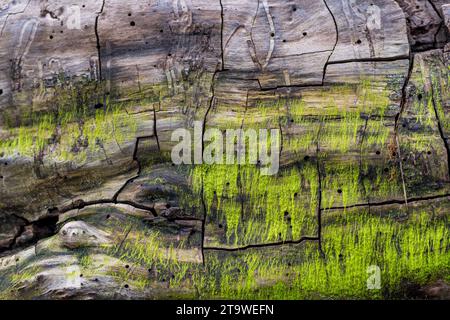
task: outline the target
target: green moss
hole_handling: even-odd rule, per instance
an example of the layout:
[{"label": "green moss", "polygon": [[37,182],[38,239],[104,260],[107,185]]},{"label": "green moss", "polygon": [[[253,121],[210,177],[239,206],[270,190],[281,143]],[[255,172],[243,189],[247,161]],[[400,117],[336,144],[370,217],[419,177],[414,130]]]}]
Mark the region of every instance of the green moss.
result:
[{"label": "green moss", "polygon": [[[375,299],[393,297],[404,279],[425,285],[429,279],[448,274],[450,267],[448,221],[444,218],[438,218],[418,209],[408,222],[397,222],[390,217],[380,217],[372,215],[360,210],[351,213],[339,214],[332,222],[324,227],[323,242],[324,259],[314,243],[306,244],[300,248],[285,249],[283,254],[269,249],[265,251],[250,251],[236,255],[222,256],[212,253],[207,256],[205,277],[202,281],[204,297],[217,297],[227,299],[290,299],[321,298],[368,298]],[[379,266],[381,271],[381,290],[367,290],[368,273],[367,268],[372,265]]]}]

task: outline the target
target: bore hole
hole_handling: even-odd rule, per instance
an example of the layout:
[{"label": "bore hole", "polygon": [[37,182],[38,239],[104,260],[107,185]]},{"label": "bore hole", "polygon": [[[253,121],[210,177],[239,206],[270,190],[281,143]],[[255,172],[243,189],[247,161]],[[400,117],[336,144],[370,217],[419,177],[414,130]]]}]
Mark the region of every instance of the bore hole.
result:
[{"label": "bore hole", "polygon": [[129,286],[130,285],[126,284],[125,283],[124,288],[129,288]]},{"label": "bore hole", "polygon": [[129,13],[128,12],[128,16],[131,16],[133,14]]},{"label": "bore hole", "polygon": [[287,41],[284,39],[281,41],[284,43]]},{"label": "bore hole", "polygon": [[109,213],[106,217],[106,219],[109,219],[110,217]]},{"label": "bore hole", "polygon": [[163,33],[163,29],[162,30],[161,28],[160,33]]},{"label": "bore hole", "polygon": [[286,212],[285,210],[284,215],[286,218],[289,214],[289,212],[287,211]]},{"label": "bore hole", "polygon": [[4,94],[3,93],[3,89],[0,89],[0,95]]},{"label": "bore hole", "polygon": [[53,39],[53,35],[50,35],[49,38],[52,39]]},{"label": "bore hole", "polygon": [[273,32],[270,34],[272,38],[273,36],[274,38],[275,34]]},{"label": "bore hole", "polygon": [[407,126],[406,122],[405,124],[404,122],[402,125],[403,128],[406,128]]},{"label": "bore hole", "polygon": [[303,36],[307,36],[307,32],[303,32]]},{"label": "bore hole", "polygon": [[379,155],[380,155],[381,152],[380,151],[376,151],[376,154]]},{"label": "bore hole", "polygon": [[418,94],[417,98],[419,99],[417,100],[422,100],[423,97],[422,94]]},{"label": "bore hole", "polygon": [[427,154],[430,155],[433,153],[430,151],[428,151]]},{"label": "bore hole", "polygon": [[125,268],[128,269],[129,267],[129,265],[125,265]]},{"label": "bore hole", "polygon": [[292,10],[293,10],[294,12],[298,9],[294,6]]},{"label": "bore hole", "polygon": [[337,191],[340,195],[342,193],[342,189],[338,189]]},{"label": "bore hole", "polygon": [[219,228],[223,228],[223,225],[221,224],[218,225]]},{"label": "bore hole", "polygon": [[80,274],[79,277],[83,277],[83,274]]},{"label": "bore hole", "polygon": [[294,192],[294,197],[297,197],[298,195],[297,191],[295,194]]},{"label": "bore hole", "polygon": [[356,44],[361,44],[362,42],[359,38],[356,42]]},{"label": "bore hole", "polygon": [[308,161],[310,158],[310,156],[306,155],[304,158],[305,161]]},{"label": "bore hole", "polygon": [[226,186],[229,186],[230,184],[230,182],[228,182],[227,181]]},{"label": "bore hole", "polygon": [[133,21],[131,21],[130,24],[130,26],[135,26],[135,22]]}]

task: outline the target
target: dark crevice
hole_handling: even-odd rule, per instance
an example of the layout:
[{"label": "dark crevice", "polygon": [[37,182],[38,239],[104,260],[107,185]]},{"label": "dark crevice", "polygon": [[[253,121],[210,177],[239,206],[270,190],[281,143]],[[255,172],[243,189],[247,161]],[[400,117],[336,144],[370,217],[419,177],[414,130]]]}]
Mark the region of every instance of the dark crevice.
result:
[{"label": "dark crevice", "polygon": [[221,52],[221,70],[223,71],[225,67],[224,60],[224,53],[223,40],[224,22],[224,9],[223,5],[222,0],[219,0],[219,2],[221,9],[221,27],[220,34]]},{"label": "dark crevice", "polygon": [[221,72],[216,67],[216,70],[213,75],[212,78],[210,91],[211,89],[211,97],[209,101],[207,110],[206,111],[203,119],[202,128],[202,153],[204,149],[204,136],[206,129],[206,123],[209,113],[214,106],[216,101],[215,92],[215,83],[217,75]]},{"label": "dark crevice", "polygon": [[154,136],[142,136],[136,138],[132,159],[136,162],[137,166],[137,174],[132,177],[125,182],[118,190],[111,199],[102,199],[90,201],[77,200],[70,205],[64,208],[56,209],[58,214],[65,213],[72,210],[78,210],[90,206],[101,204],[124,204],[129,205],[135,208],[150,212],[153,216],[157,216],[156,210],[152,207],[140,204],[130,200],[118,200],[119,196],[128,185],[133,182],[140,176],[142,169],[139,159],[137,157],[138,148],[141,140],[149,140],[154,138]]},{"label": "dark crevice", "polygon": [[260,248],[273,247],[292,244],[299,244],[306,241],[319,241],[319,237],[312,237],[306,236],[304,237],[303,237],[298,240],[282,241],[278,242],[261,244],[253,244],[240,247],[233,248],[217,247],[203,247],[203,250],[216,251],[225,251],[229,252],[242,251],[254,248]]},{"label": "dark crevice", "polygon": [[259,79],[250,79],[258,81],[258,84],[260,88],[260,91],[264,92],[265,91],[269,91],[276,90],[284,88],[306,88],[323,87],[323,83],[308,84],[298,85],[283,85],[272,87],[265,87],[267,88],[262,87]]},{"label": "dark crevice", "polygon": [[37,220],[30,222],[24,218],[13,215],[24,222],[28,222],[20,226],[19,230],[16,234],[11,241],[10,245],[6,248],[0,249],[0,253],[10,251],[35,244],[40,240],[54,235],[57,231],[58,215],[53,215],[45,216]]},{"label": "dark crevice", "polygon": [[325,1],[327,0],[323,0],[324,4],[329,12],[332,18],[333,22],[335,26],[336,36],[336,40],[333,48],[324,66],[323,72],[322,85],[325,83],[326,70],[332,56],[335,50],[339,40],[339,32],[337,23],[336,19],[328,5],[329,4]]},{"label": "dark crevice", "polygon": [[409,59],[409,55],[397,55],[399,56],[383,57],[362,58],[354,59],[349,59],[345,60],[333,61],[328,62],[328,65],[337,64],[353,63],[358,62],[391,62],[396,61]]},{"label": "dark crevice", "polygon": [[204,189],[203,176],[202,178],[201,197],[201,201],[203,212],[203,217],[201,227],[202,236],[201,243],[201,248],[202,262],[204,266],[205,264],[205,258],[204,253],[205,247],[204,245],[205,241],[206,227],[207,209],[206,204],[204,198]]},{"label": "dark crevice", "polygon": [[79,210],[87,207],[104,204],[112,204],[110,205],[121,204],[128,205],[137,209],[138,209],[150,212],[153,216],[157,216],[156,210],[153,207],[140,204],[130,200],[126,200],[114,201],[110,199],[98,199],[100,200],[85,201],[81,200],[77,200],[70,205],[65,207],[58,210],[58,214],[62,214],[74,210]]},{"label": "dark crevice", "polygon": [[[374,207],[390,205],[397,204],[401,205],[405,204],[405,200],[403,198],[402,200],[398,199],[392,199],[394,200],[389,200],[377,202],[370,203],[370,202],[365,203],[361,203],[352,205],[335,207],[327,208],[321,208],[321,211],[327,211],[342,210],[361,207]],[[407,199],[407,203],[412,203],[417,202],[434,200],[438,199],[442,199],[450,197],[450,193],[439,195],[433,195],[421,197],[412,197]]]},{"label": "dark crevice", "polygon": [[320,136],[323,124],[323,122],[320,123],[319,129],[317,133],[316,150],[316,158],[317,156],[316,164],[318,179],[317,201],[317,205],[316,212],[318,221],[317,234],[318,241],[319,251],[322,257],[326,257],[322,248],[322,216],[321,218],[322,210],[321,211],[322,203],[322,178],[320,166],[320,159],[319,155],[320,151]]},{"label": "dark crevice", "polygon": [[414,65],[414,54],[410,49],[409,64],[408,71],[405,78],[402,88],[401,93],[401,99],[399,109],[399,113],[395,116],[394,135],[395,143],[397,147],[397,161],[398,161],[401,174],[403,191],[404,195],[404,201],[406,205],[408,203],[408,199],[406,189],[404,173],[401,153],[398,136],[398,132],[399,120],[403,114],[408,103],[409,94],[408,87],[413,69]]},{"label": "dark crevice", "polygon": [[[161,150],[158,136],[157,131],[157,123],[156,110],[157,109],[153,108],[153,132],[154,136],[156,139],[158,149],[159,153]],[[161,102],[159,102],[159,110],[161,110]]]},{"label": "dark crevice", "polygon": [[96,45],[98,56],[99,81],[103,80],[102,79],[102,69],[101,50],[100,39],[98,31],[98,23],[100,15],[103,13],[104,8],[106,0],[103,0],[102,4],[101,9],[97,14],[97,15],[95,19],[95,25],[94,27],[96,39]]},{"label": "dark crevice", "polygon": [[[437,8],[435,4],[431,0],[427,0],[428,2],[432,7],[435,12],[439,17],[441,20],[440,24],[435,34],[434,35],[434,48],[440,48],[440,44],[438,42],[438,36],[442,29],[444,28],[444,32],[446,32],[445,27],[446,29],[445,19],[446,18],[442,16],[440,11]],[[445,41],[443,44],[444,47],[445,43]]]},{"label": "dark crevice", "polygon": [[439,113],[436,105],[434,84],[432,82],[431,87],[431,89],[432,103],[436,118],[439,133],[442,140],[447,153],[447,178],[450,179],[450,148],[447,140],[441,123],[442,119],[439,118]]}]

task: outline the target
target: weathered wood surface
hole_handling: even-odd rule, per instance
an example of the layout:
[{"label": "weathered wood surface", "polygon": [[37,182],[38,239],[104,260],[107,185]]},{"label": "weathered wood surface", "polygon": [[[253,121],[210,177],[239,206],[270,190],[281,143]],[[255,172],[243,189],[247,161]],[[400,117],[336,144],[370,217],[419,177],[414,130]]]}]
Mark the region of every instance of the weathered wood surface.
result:
[{"label": "weathered wood surface", "polygon": [[[151,261],[141,260],[143,251],[160,262],[176,260],[197,268],[208,259],[224,259],[229,255],[213,252],[288,244],[289,257],[305,238],[315,245],[322,240],[320,213],[368,206],[378,211],[403,210],[403,203],[447,200],[449,193],[449,61],[450,3],[446,0],[319,0],[172,0],[146,2],[137,0],[70,1],[0,0],[0,203],[0,270],[9,276],[13,269],[32,270],[32,276],[16,284],[14,297],[95,298],[200,297],[190,280],[183,277],[178,288],[170,287],[174,272],[156,270]],[[194,121],[200,121],[205,128],[280,128],[282,135],[281,169],[268,185],[283,185],[294,170],[300,181],[293,190],[286,187],[271,207],[263,204],[265,193],[248,192],[252,187],[242,176],[229,173],[230,181],[197,182],[192,179],[190,168],[170,165],[171,133],[175,128],[193,129]],[[232,232],[224,211],[238,208],[241,215]],[[93,273],[75,281],[69,276],[86,268]],[[56,114],[57,123],[43,124],[41,117]],[[267,224],[273,218],[283,232],[275,233]],[[63,120],[64,111],[76,116]],[[241,184],[235,191],[229,187]]]}]

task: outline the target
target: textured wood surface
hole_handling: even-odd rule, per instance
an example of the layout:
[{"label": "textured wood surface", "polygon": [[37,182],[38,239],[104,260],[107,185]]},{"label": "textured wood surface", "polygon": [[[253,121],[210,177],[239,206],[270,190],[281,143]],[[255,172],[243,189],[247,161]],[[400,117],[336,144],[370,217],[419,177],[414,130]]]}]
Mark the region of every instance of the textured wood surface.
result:
[{"label": "textured wood surface", "polygon": [[[426,208],[429,203],[439,213],[448,214],[450,137],[449,57],[450,7],[449,0],[162,0],[148,1],[132,0],[74,1],[0,0],[0,199],[0,276],[21,268],[37,270],[35,275],[19,284],[18,298],[136,298],[199,297],[197,290],[185,277],[177,289],[169,285],[177,275],[156,270],[156,266],[125,262],[140,257],[139,249],[161,261],[176,261],[198,267],[208,261],[230,261],[246,254],[232,251],[247,250],[280,257],[277,246],[283,247],[291,264],[298,262],[293,253],[316,249],[327,236],[321,227],[335,224],[333,213],[322,220],[321,212],[347,213],[355,208],[366,208],[382,215],[410,207]],[[282,138],[281,169],[267,185],[279,185],[282,191],[271,206],[261,205],[266,194],[253,192],[251,183],[230,170],[222,174],[230,180],[193,180],[188,166],[175,167],[170,163],[171,133],[179,127],[193,131],[196,120],[205,128],[280,129]],[[89,252],[91,267],[96,273],[75,283],[68,275],[79,271],[84,251]],[[232,232],[223,207],[237,209],[241,215]],[[136,284],[143,276],[152,284],[143,291],[137,284],[130,289],[123,275],[123,268]],[[283,188],[292,172],[300,179],[296,189]],[[281,232],[275,234],[266,221],[274,215]],[[59,120],[49,125],[41,121],[49,115]],[[68,120],[62,116],[68,109],[74,116]],[[106,133],[99,133],[94,129],[104,126]]]}]

